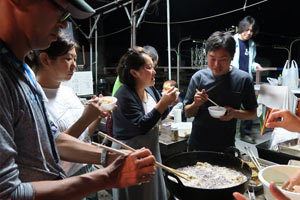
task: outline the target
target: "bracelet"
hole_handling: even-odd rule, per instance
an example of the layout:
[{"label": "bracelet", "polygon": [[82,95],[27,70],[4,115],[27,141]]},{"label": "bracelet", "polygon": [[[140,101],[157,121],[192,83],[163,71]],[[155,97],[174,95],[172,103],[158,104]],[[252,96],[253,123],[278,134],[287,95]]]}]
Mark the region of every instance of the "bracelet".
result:
[{"label": "bracelet", "polygon": [[103,149],[101,154],[100,161],[101,165],[104,167],[106,167],[106,163],[107,151],[106,149]]}]

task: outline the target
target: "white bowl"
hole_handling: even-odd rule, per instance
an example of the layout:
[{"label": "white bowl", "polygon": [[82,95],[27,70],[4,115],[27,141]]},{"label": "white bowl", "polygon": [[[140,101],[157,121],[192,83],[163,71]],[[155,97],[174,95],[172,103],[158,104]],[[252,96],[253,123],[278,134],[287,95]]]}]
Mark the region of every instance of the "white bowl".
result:
[{"label": "white bowl", "polygon": [[300,167],[299,166],[281,165],[274,165],[265,168],[261,170],[260,171],[258,175],[259,179],[262,183],[264,188],[264,195],[267,200],[275,200],[275,199],[272,195],[269,188],[271,182],[277,183],[277,187],[288,197],[292,200],[299,200],[300,198],[300,193],[297,193],[284,190],[278,185],[278,183],[282,183],[287,180],[289,179],[287,178],[296,172],[296,171],[300,169]]},{"label": "white bowl", "polygon": [[212,117],[217,118],[219,118],[225,114],[226,110],[226,108],[219,106],[210,106],[209,108],[208,106],[209,113]]},{"label": "white bowl", "polygon": [[105,112],[113,109],[116,104],[117,100],[117,98],[112,96],[105,96],[101,98],[102,102],[100,108],[101,110]]}]

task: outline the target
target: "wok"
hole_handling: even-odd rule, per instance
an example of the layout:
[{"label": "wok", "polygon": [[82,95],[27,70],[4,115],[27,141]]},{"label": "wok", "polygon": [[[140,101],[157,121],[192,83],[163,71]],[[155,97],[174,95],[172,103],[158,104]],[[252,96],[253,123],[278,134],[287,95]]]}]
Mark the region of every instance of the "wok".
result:
[{"label": "wok", "polygon": [[[167,159],[164,163],[166,166],[171,167],[176,169],[182,167],[195,165],[198,162],[207,162],[213,165],[224,166],[241,172],[247,177],[247,181],[236,186],[227,188],[217,189],[206,189],[194,187],[185,186],[177,176],[168,172],[165,172],[164,175],[166,185],[170,193],[174,195],[181,200],[230,200],[234,199],[232,195],[233,192],[239,192],[243,194],[247,189],[249,181],[251,178],[251,168],[245,162],[242,168],[242,161],[238,158],[228,153],[215,152],[203,151],[195,151],[193,152],[187,152],[178,154],[171,157]],[[172,177],[176,179],[176,182],[173,178],[169,178]]]}]

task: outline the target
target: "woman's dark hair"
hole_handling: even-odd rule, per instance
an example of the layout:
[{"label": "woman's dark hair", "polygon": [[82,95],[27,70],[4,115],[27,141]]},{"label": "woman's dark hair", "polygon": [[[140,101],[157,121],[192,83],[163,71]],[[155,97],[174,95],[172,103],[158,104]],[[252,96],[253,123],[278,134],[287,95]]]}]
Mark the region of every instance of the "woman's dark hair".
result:
[{"label": "woman's dark hair", "polygon": [[57,40],[51,43],[49,47],[46,49],[42,50],[38,50],[32,51],[27,54],[25,58],[25,62],[32,68],[34,72],[38,72],[42,67],[42,65],[39,57],[40,53],[44,52],[48,55],[50,59],[55,60],[57,57],[65,55],[69,51],[74,48],[79,49],[79,45],[67,34],[61,32],[58,36]]},{"label": "woman's dark hair", "polygon": [[256,22],[256,21],[253,17],[249,16],[244,17],[239,23],[238,28],[238,33],[240,34],[242,33],[250,27],[251,24],[252,26],[253,36],[255,36],[259,31],[259,27]]},{"label": "woman's dark hair", "polygon": [[208,51],[213,51],[218,49],[220,48],[224,48],[228,51],[232,58],[234,57],[235,51],[235,45],[236,45],[235,41],[232,36],[229,32],[225,32],[215,31],[207,40],[205,46],[206,53],[210,52]]},{"label": "woman's dark hair", "polygon": [[146,64],[144,55],[146,55],[151,56],[146,53],[143,48],[130,48],[121,58],[118,65],[117,70],[117,72],[119,76],[120,82],[128,86],[133,89],[135,88],[135,78],[131,75],[130,71],[131,69],[138,70],[144,65]]}]

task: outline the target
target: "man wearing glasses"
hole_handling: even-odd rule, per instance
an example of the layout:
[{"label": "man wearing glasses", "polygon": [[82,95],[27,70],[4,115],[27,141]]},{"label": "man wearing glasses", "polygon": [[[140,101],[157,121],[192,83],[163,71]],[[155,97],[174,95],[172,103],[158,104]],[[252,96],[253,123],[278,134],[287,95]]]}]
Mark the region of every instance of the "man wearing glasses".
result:
[{"label": "man wearing glasses", "polygon": [[[83,0],[0,0],[0,7],[0,125],[0,199],[36,200],[81,199],[87,195],[103,189],[109,189],[115,187],[125,187],[150,180],[155,170],[155,160],[148,149],[139,150],[126,156],[118,156],[109,152],[105,158],[103,150],[82,142],[68,135],[58,132],[56,127],[49,121],[40,91],[40,87],[35,80],[34,76],[24,61],[24,57],[30,50],[47,48],[52,41],[56,40],[59,30],[66,28],[66,21],[69,16],[81,19],[89,17],[94,14],[94,10]],[[67,178],[59,163],[61,159],[67,161],[94,164],[100,164],[100,160],[109,163],[108,167],[82,175]]]}]

